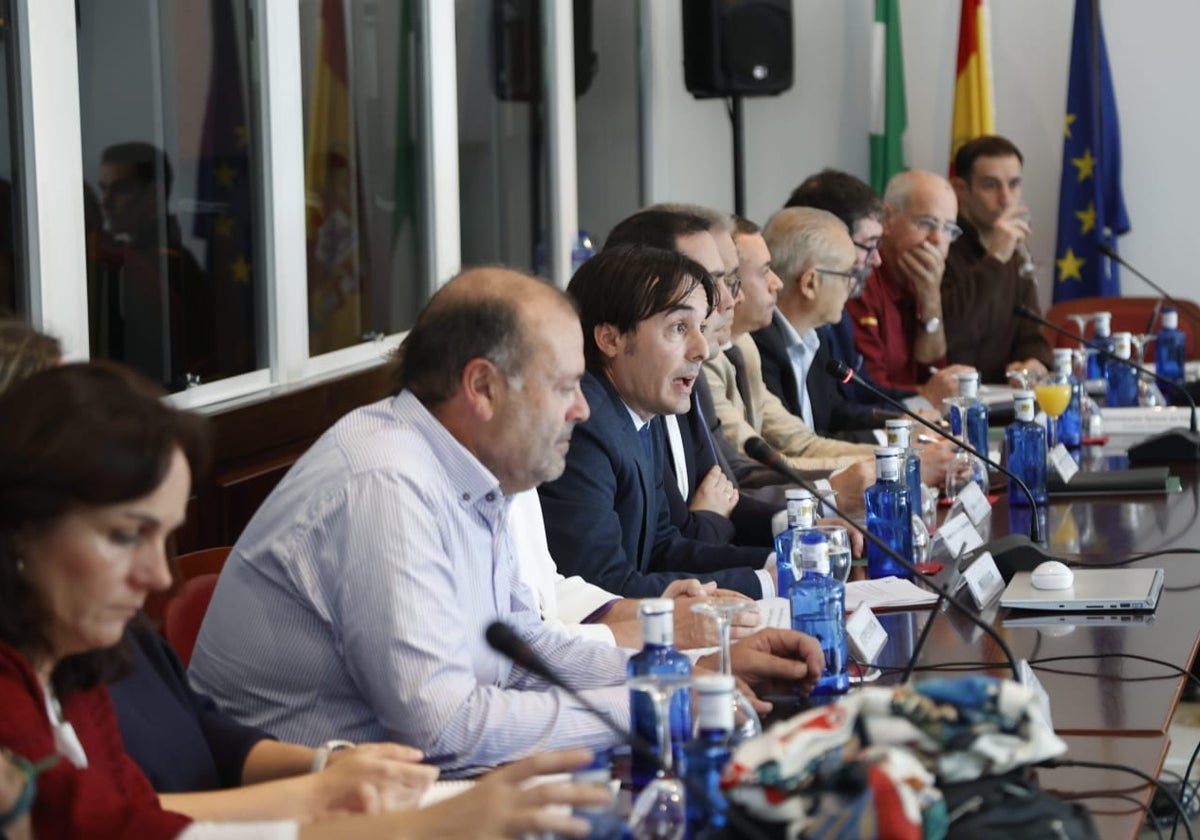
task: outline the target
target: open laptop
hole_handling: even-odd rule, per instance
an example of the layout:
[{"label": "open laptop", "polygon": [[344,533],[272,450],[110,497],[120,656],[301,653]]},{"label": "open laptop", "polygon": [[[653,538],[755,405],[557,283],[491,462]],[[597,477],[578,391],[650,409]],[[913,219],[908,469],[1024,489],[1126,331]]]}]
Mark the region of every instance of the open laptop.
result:
[{"label": "open laptop", "polygon": [[1073,587],[1067,589],[1055,590],[1043,590],[1032,587],[1029,572],[1016,572],[1001,596],[1000,605],[1007,608],[1031,610],[1077,612],[1103,611],[1108,612],[1155,610],[1162,589],[1164,576],[1163,568],[1092,569],[1075,567]]}]

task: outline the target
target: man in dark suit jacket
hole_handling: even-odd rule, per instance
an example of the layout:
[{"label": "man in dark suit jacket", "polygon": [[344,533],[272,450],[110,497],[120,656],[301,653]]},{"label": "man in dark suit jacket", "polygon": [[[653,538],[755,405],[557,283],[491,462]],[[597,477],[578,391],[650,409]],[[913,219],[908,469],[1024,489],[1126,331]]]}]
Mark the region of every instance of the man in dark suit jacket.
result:
[{"label": "man in dark suit jacket", "polygon": [[[853,244],[839,219],[826,212],[808,208],[786,208],[774,215],[763,233],[752,222],[741,222],[736,238],[744,276],[753,278],[761,265],[769,265],[776,277],[774,307],[770,295],[752,295],[750,289],[760,287],[748,282],[747,299],[737,310],[735,332],[750,332],[760,352],[764,385],[793,413],[821,435],[863,442],[877,441],[870,429],[882,427],[885,417],[877,414],[871,406],[855,405],[844,398],[825,369],[830,355],[821,349],[817,329],[841,317],[842,306],[860,276],[855,272]],[[804,358],[807,368],[804,382],[799,381],[793,356]]]},{"label": "man in dark suit jacket", "polygon": [[708,346],[701,328],[716,298],[713,282],[703,267],[686,257],[659,249],[624,246],[606,248],[579,268],[568,289],[580,307],[588,371],[582,384],[592,415],[574,431],[563,477],[539,487],[550,550],[562,574],[576,574],[613,592],[630,597],[657,595],[673,577],[692,576],[756,597],[774,594],[774,572],[763,568],[769,552],[765,549],[712,544],[685,538],[671,522],[664,480],[664,440],[661,415],[686,413]]}]

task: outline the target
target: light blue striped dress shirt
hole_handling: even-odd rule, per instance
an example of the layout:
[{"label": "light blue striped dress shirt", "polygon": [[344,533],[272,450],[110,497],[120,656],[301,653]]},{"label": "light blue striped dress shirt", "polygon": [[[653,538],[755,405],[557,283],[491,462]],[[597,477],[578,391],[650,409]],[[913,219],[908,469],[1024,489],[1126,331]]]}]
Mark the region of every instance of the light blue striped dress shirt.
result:
[{"label": "light blue striped dress shirt", "polygon": [[544,750],[572,746],[611,747],[614,736],[563,693],[517,669],[487,647],[483,630],[495,619],[507,620],[540,654],[624,728],[629,725],[628,694],[624,687],[627,653],[613,647],[566,636],[541,623],[533,592],[520,581],[506,520],[509,504],[494,476],[407,391],[352,412],[330,429],[293,467],[251,520],[224,568],[196,644],[190,671],[192,682],[236,718],[289,741],[314,745],[330,738],[400,741],[434,754],[458,754],[450,774],[493,765]]}]

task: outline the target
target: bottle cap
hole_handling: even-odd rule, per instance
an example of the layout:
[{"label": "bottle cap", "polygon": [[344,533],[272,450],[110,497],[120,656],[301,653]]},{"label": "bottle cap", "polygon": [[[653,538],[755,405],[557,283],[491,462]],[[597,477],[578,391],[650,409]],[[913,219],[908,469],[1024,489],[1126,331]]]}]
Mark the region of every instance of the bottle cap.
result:
[{"label": "bottle cap", "polygon": [[639,602],[638,611],[642,626],[643,640],[646,645],[673,646],[674,642],[674,609],[675,605],[673,599],[644,599]]},{"label": "bottle cap", "polygon": [[665,598],[656,598],[654,599],[643,599],[639,601],[638,611],[640,616],[648,616],[666,613],[674,613],[675,603],[673,599]]},{"label": "bottle cap", "polygon": [[956,375],[959,389],[959,396],[963,397],[972,398],[976,397],[978,393],[979,381],[979,374],[975,371],[961,373]]},{"label": "bottle cap", "polygon": [[789,488],[785,490],[785,499],[790,500],[797,500],[811,497],[812,496],[811,492],[806,489],[800,488]]},{"label": "bottle cap", "polygon": [[1107,337],[1111,331],[1112,312],[1096,312],[1093,316],[1096,334]]},{"label": "bottle cap", "polygon": [[890,419],[885,422],[886,433],[888,446],[903,449],[909,448],[910,438],[912,424],[910,420],[904,419]]},{"label": "bottle cap", "polygon": [[828,538],[823,532],[815,530],[805,531],[801,538],[800,551],[800,568],[806,573],[812,572],[818,574],[827,575],[831,573]]},{"label": "bottle cap", "polygon": [[1130,332],[1122,331],[1112,333],[1113,343],[1113,354],[1119,358],[1124,359],[1130,359],[1132,352],[1132,336]]},{"label": "bottle cap", "polygon": [[1178,311],[1173,307],[1168,306],[1163,308],[1161,315],[1161,323],[1162,329],[1178,329]]},{"label": "bottle cap", "polygon": [[877,476],[880,480],[891,481],[897,480],[899,475],[899,458],[901,450],[894,447],[883,447],[875,450]]},{"label": "bottle cap", "polygon": [[715,674],[694,677],[692,684],[697,700],[697,723],[699,729],[731,732],[734,727],[734,713],[732,697],[735,686],[734,678],[730,675]]}]

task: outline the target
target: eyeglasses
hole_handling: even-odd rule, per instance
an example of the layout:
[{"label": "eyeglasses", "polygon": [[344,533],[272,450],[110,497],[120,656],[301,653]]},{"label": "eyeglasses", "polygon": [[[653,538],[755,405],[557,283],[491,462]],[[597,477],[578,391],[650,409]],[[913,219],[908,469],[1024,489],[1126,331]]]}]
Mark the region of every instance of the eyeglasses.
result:
[{"label": "eyeglasses", "polygon": [[839,277],[844,280],[851,295],[861,288],[866,278],[870,274],[870,269],[865,266],[862,268],[845,271],[821,268],[818,267],[814,269],[817,273],[826,275]]},{"label": "eyeglasses", "polygon": [[870,260],[872,255],[879,249],[879,241],[877,239],[868,244],[861,243],[852,240],[855,247],[863,253],[863,261],[866,262]]},{"label": "eyeglasses", "polygon": [[912,224],[922,230],[927,237],[939,229],[952,242],[956,241],[963,233],[963,229],[953,222],[941,222],[933,216],[918,216],[910,220]]}]

